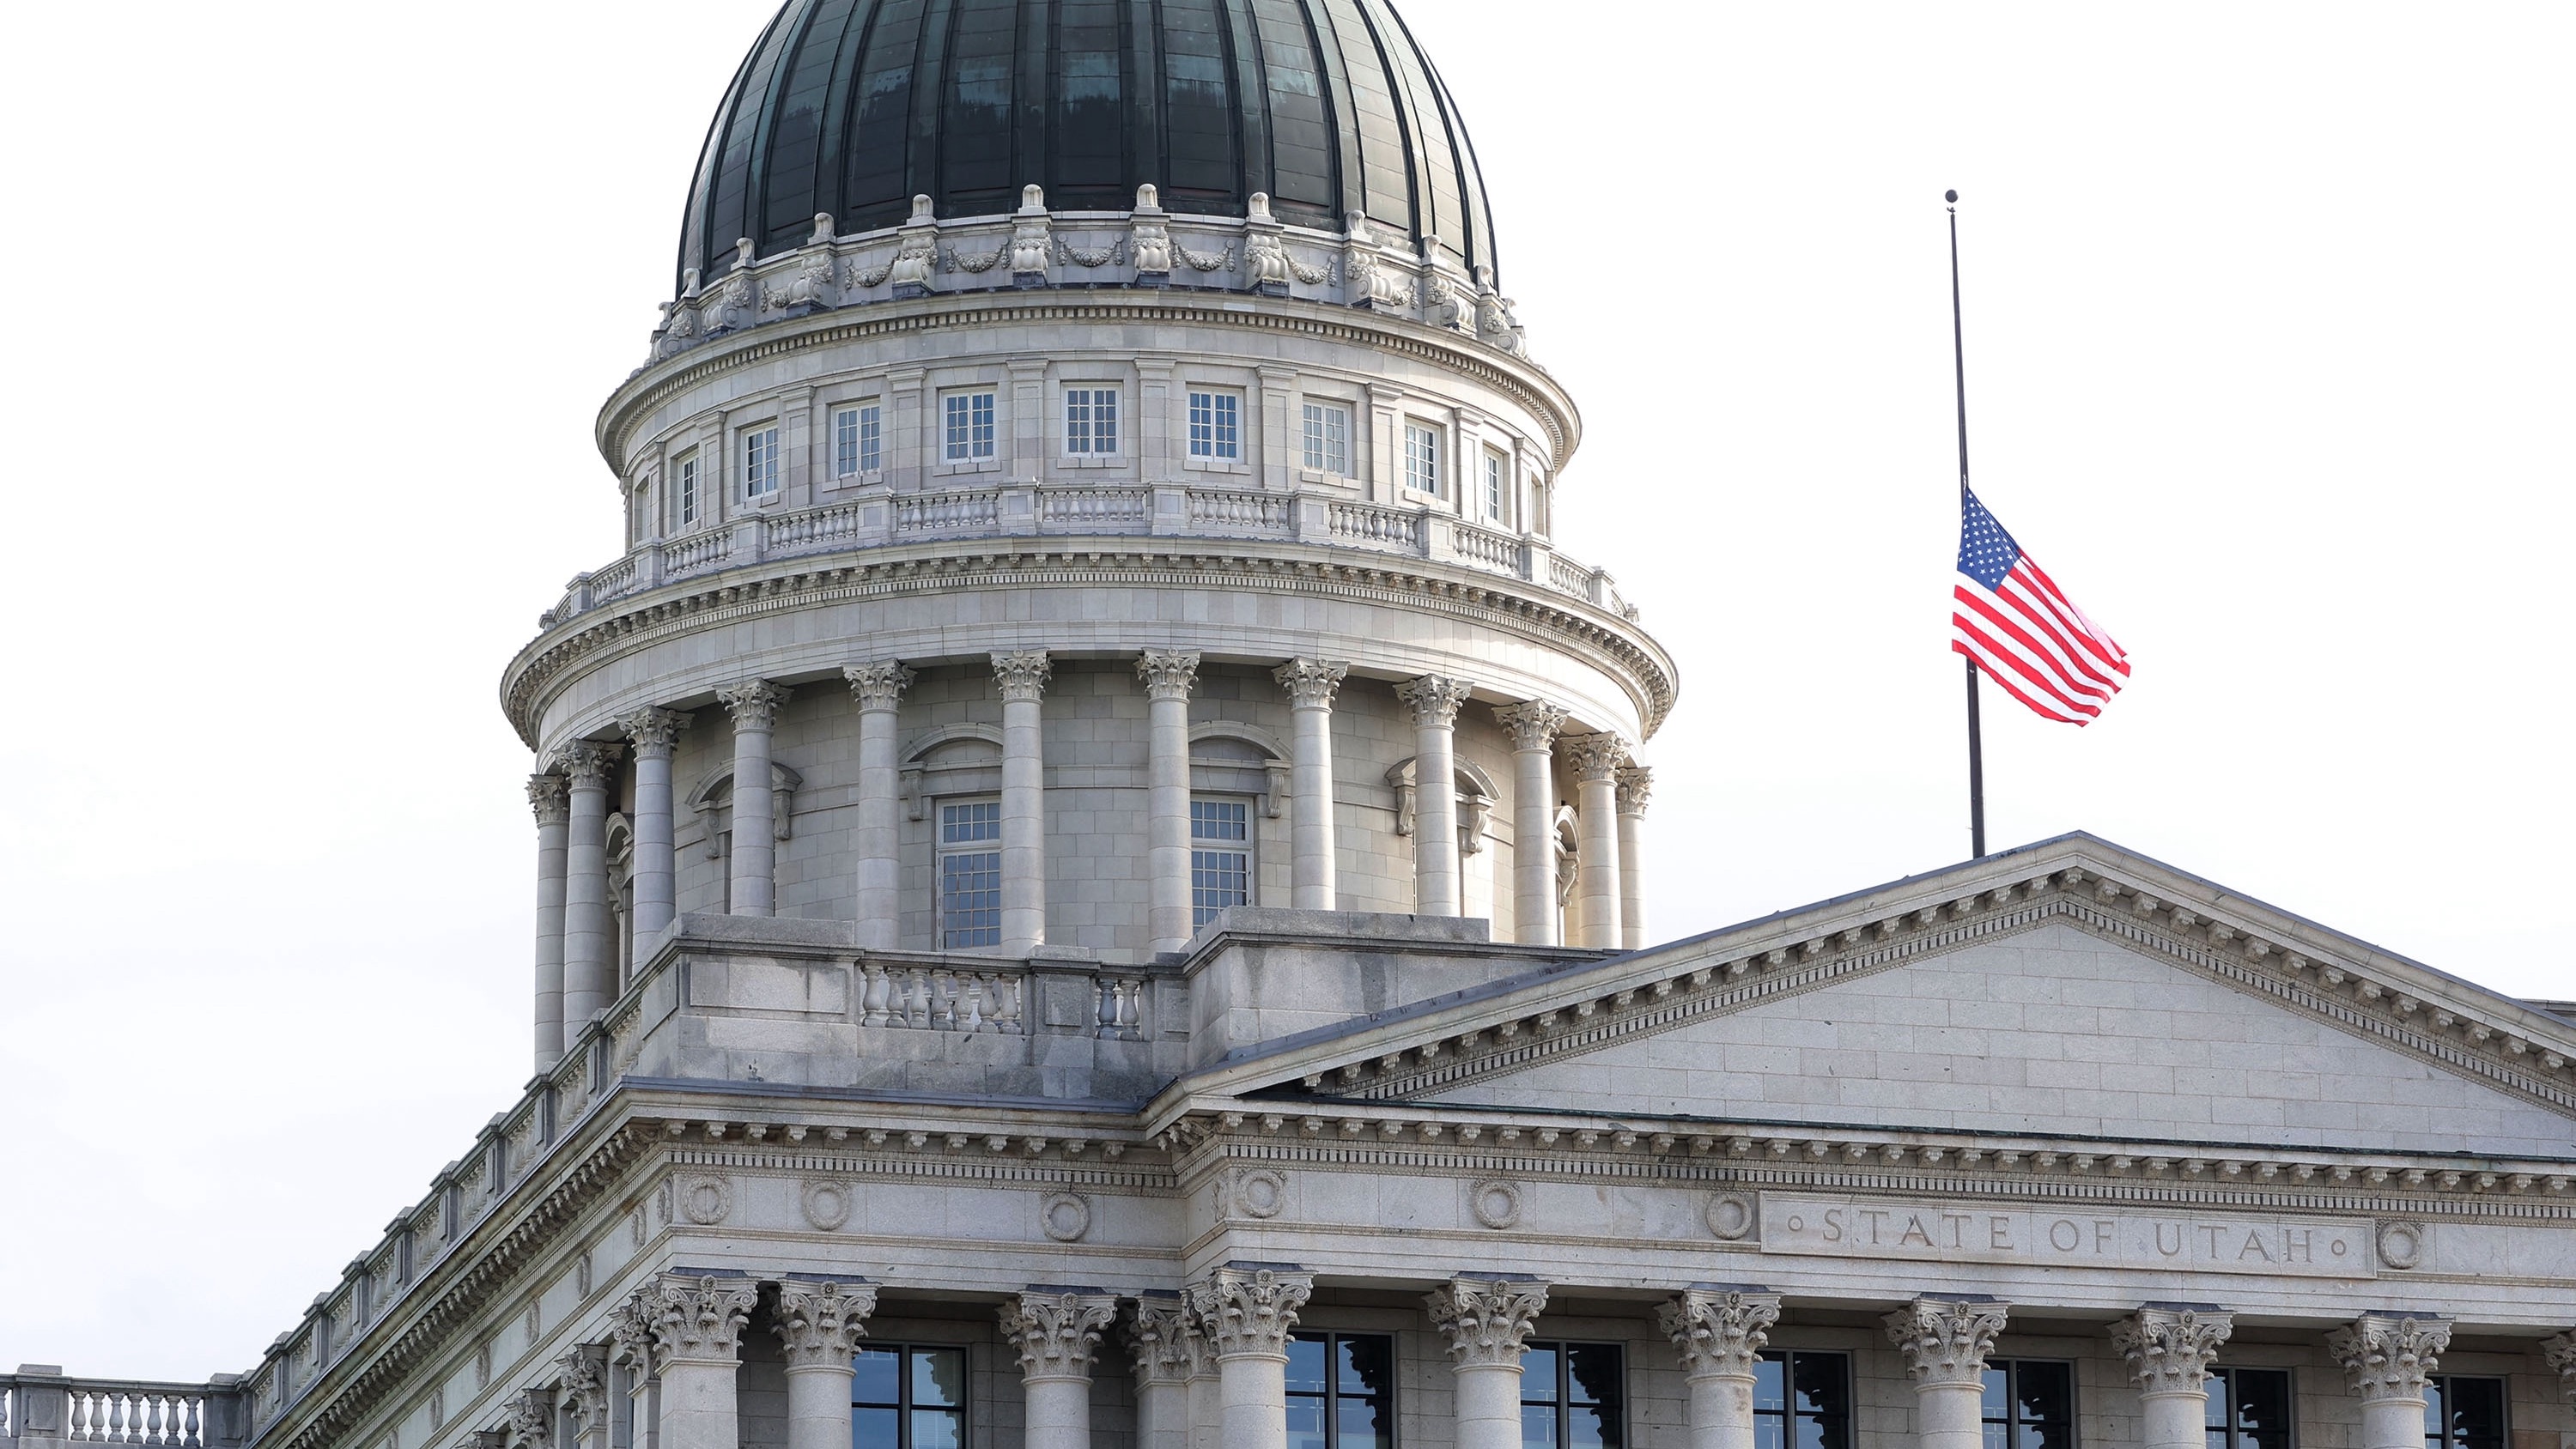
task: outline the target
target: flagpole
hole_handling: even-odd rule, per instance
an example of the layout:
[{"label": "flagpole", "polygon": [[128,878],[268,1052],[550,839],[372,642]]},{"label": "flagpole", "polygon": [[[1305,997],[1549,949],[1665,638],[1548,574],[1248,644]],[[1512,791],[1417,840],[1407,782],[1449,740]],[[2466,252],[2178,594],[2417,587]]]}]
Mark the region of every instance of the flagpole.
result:
[{"label": "flagpole", "polygon": [[[1960,501],[1963,519],[1969,493],[1968,437],[1964,385],[1964,351],[1959,278],[1956,215],[1957,191],[1944,192],[1948,208],[1954,331],[1954,368],[1958,421]],[[1964,655],[1969,789],[1973,858],[1981,858],[1987,853],[1985,823],[1978,670],[1975,660]]]}]

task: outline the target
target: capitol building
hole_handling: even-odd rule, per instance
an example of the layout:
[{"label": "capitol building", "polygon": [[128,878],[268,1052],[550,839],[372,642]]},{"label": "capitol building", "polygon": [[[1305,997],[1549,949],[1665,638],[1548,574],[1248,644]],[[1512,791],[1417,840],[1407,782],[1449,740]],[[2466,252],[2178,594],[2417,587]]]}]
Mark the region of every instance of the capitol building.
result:
[{"label": "capitol building", "polygon": [[500,676],[501,711],[533,755],[531,1079],[255,1361],[196,1384],[134,1383],[32,1364],[0,1379],[0,1447],[108,1443],[344,1449],[2576,1449],[2576,1005],[2511,999],[2088,835],[2065,836],[1676,942],[1657,936],[1650,758],[1682,674],[1610,575],[1554,546],[1583,422],[1524,334],[1465,118],[1389,0],[786,0],[716,105],[650,348],[597,414],[626,547],[575,578]]}]

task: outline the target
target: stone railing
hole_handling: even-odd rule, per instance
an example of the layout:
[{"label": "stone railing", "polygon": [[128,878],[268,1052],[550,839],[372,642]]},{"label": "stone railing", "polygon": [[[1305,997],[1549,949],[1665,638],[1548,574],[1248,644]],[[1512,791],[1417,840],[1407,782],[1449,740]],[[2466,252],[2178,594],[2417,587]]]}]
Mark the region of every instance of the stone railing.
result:
[{"label": "stone railing", "polygon": [[22,1365],[15,1375],[0,1375],[0,1444],[15,1449],[49,1449],[53,1445],[100,1444],[172,1446],[176,1449],[230,1449],[243,1443],[246,1433],[240,1380],[223,1374],[204,1384],[182,1384],[67,1377],[51,1365]]},{"label": "stone railing", "polygon": [[[857,962],[862,1026],[902,1030],[929,1030],[1016,1036],[1029,1034],[1028,1007],[1031,976],[1027,963],[1002,962],[988,969],[947,962],[933,963],[863,959]],[[1139,973],[1112,969],[1091,973],[1092,1012],[1076,1014],[1062,1025],[1063,1034],[1089,1034],[1104,1040],[1138,1040],[1143,1036],[1144,977]]]},{"label": "stone railing", "polygon": [[1634,621],[1638,616],[1604,572],[1556,554],[1548,543],[1424,508],[1373,503],[1326,492],[1293,492],[1174,483],[1012,484],[888,492],[791,511],[759,511],[673,540],[648,542],[609,566],[575,578],[561,602],[541,616],[541,627],[552,627],[639,591],[768,561],[946,539],[1105,536],[1261,538],[1399,554],[1534,583]]}]

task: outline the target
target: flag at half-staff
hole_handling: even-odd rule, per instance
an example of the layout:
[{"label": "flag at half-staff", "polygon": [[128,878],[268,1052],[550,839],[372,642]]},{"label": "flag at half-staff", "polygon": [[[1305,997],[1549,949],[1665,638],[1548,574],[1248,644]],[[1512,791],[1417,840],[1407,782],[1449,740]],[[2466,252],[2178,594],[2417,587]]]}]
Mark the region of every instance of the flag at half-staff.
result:
[{"label": "flag at half-staff", "polygon": [[2042,717],[2080,726],[2090,722],[2125,682],[2131,670],[2124,650],[2072,602],[1964,485],[1957,581],[1954,586],[1954,650],[1972,660],[1983,674]]}]

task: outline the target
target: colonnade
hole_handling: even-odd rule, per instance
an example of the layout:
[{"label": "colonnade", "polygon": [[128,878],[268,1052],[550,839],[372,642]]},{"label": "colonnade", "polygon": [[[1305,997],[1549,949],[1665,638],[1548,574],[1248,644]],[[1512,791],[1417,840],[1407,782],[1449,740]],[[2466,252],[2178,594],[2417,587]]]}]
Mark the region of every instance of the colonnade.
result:
[{"label": "colonnade", "polygon": [[[1122,1320],[1134,1379],[1138,1449],[1285,1449],[1288,1341],[1313,1290],[1312,1276],[1294,1265],[1229,1263],[1182,1289],[1124,1297],[1095,1288],[1032,1286],[998,1304],[999,1327],[1022,1372],[1025,1449],[1090,1449],[1091,1380],[1103,1335]],[[735,1383],[740,1338],[761,1295],[757,1280],[666,1273],[620,1308],[609,1354],[628,1368],[642,1423],[659,1423],[653,1449],[739,1449]],[[1522,1354],[1548,1304],[1549,1284],[1533,1276],[1463,1271],[1428,1293],[1423,1308],[1452,1362],[1452,1443],[1459,1449],[1521,1449]],[[1689,1449],[1752,1449],[1757,1440],[1756,1365],[1782,1312],[1780,1295],[1753,1286],[1695,1285],[1669,1296],[1656,1311],[1686,1385],[1685,1426]],[[1920,1449],[1983,1449],[1982,1378],[2010,1305],[1980,1296],[1923,1296],[1884,1317],[1885,1330],[1916,1385],[1913,1443]],[[852,1364],[878,1291],[861,1279],[789,1278],[777,1282],[774,1323],[788,1364],[787,1449],[836,1449],[849,1443]],[[2206,1305],[2146,1304],[2109,1327],[2142,1402],[2141,1449],[2202,1449],[2210,1367],[2232,1331],[2231,1314]],[[2361,1401],[2361,1449],[2422,1449],[2425,1391],[2449,1342],[2450,1324],[2436,1316],[2373,1312],[2327,1334],[2326,1345]],[[607,1423],[596,1372],[568,1372],[564,1391],[582,1435],[572,1449],[604,1449],[587,1426]],[[563,1359],[569,1370],[596,1362],[597,1349]]]},{"label": "colonnade", "polygon": [[[573,741],[527,787],[538,828],[535,1039],[539,1068],[550,1065],[621,989],[606,836],[611,778],[623,753],[633,751],[633,939],[641,945],[669,926],[675,914],[673,755],[689,715],[653,706],[620,717],[624,742]],[[1494,708],[1514,748],[1512,898],[1522,943],[1636,949],[1645,943],[1640,837],[1651,777],[1616,733],[1560,735],[1568,710],[1538,699]],[[1042,701],[1053,667],[1046,651],[999,651],[989,658],[1002,704],[1000,816],[1000,953],[1023,955],[1046,942],[1047,890]],[[1201,656],[1186,650],[1145,650],[1135,661],[1149,709],[1148,802],[1149,941],[1154,952],[1181,951],[1192,938],[1189,703]],[[846,665],[859,725],[852,901],[861,949],[895,949],[900,916],[899,705],[916,674],[896,659]],[[1348,665],[1294,657],[1271,671],[1292,709],[1289,906],[1323,911],[1338,907],[1332,709]],[[1414,727],[1415,826],[1411,834],[1418,914],[1455,916],[1464,910],[1458,791],[1434,784],[1456,779],[1455,724],[1474,687],[1455,676],[1427,674],[1394,685]],[[773,732],[790,688],[755,678],[716,691],[733,727],[728,911],[758,918],[776,911]],[[1577,941],[1559,942],[1556,762],[1560,752],[1577,778]]]}]

